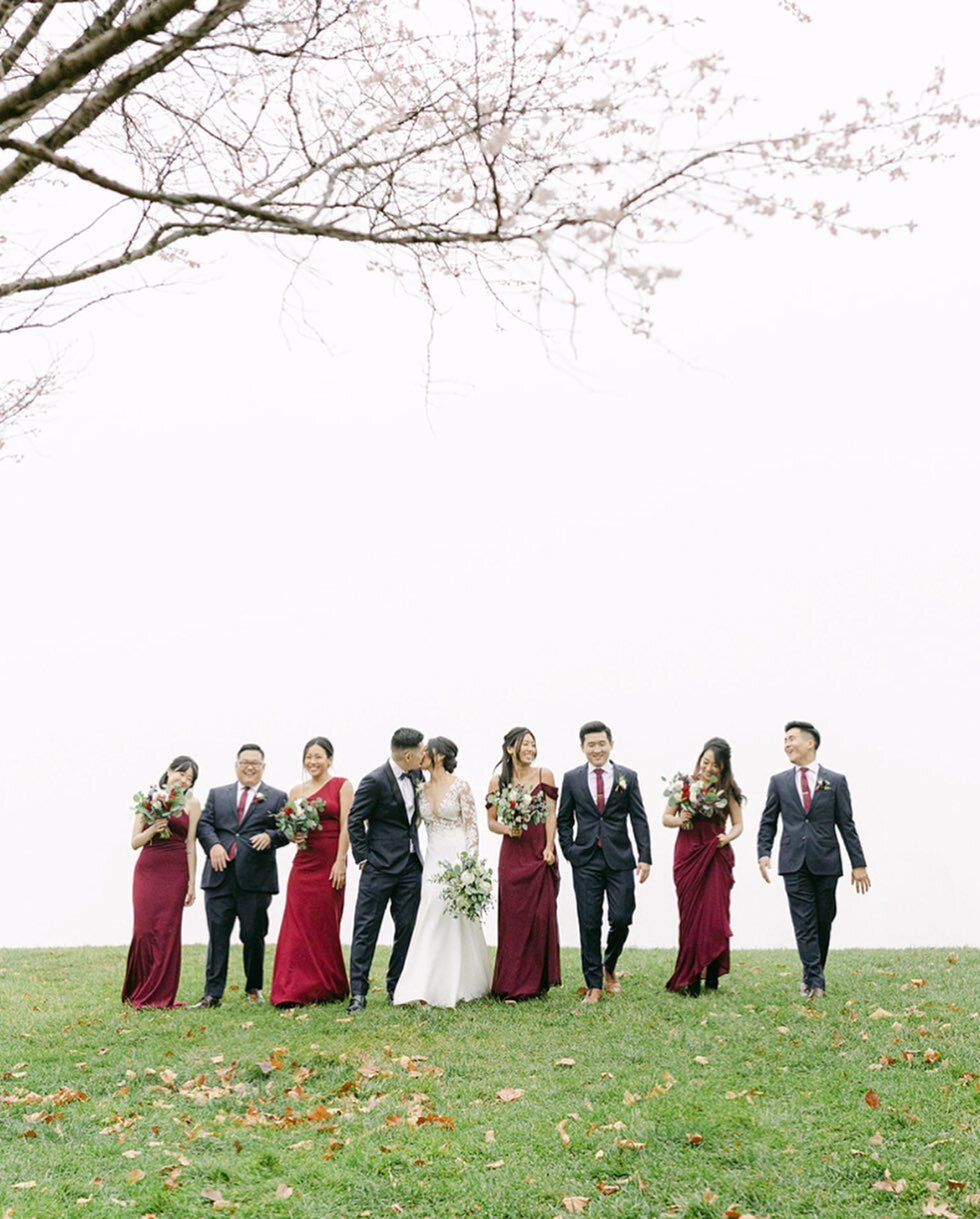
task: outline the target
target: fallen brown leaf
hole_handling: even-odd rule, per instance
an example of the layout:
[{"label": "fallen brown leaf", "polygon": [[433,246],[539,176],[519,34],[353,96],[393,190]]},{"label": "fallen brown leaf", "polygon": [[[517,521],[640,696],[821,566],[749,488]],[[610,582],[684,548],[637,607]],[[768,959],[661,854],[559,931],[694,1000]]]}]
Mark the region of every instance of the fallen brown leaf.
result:
[{"label": "fallen brown leaf", "polygon": [[566,1122],[570,1119],[565,1118],[557,1123],[557,1127],[561,1140],[566,1147],[570,1146],[571,1141],[570,1137],[565,1129]]},{"label": "fallen brown leaf", "polygon": [[865,1094],[864,1099],[866,1104],[873,1109],[880,1107],[880,1099],[877,1093],[873,1090],[870,1090]]},{"label": "fallen brown leaf", "polygon": [[590,1199],[586,1197],[576,1196],[569,1196],[562,1199],[562,1205],[568,1213],[583,1213],[589,1204]]},{"label": "fallen brown leaf", "polygon": [[499,1168],[503,1166],[505,1162],[503,1159],[493,1161],[489,1162],[485,1165],[486,1169],[494,1170]]},{"label": "fallen brown leaf", "polygon": [[871,1187],[873,1189],[898,1194],[905,1190],[907,1183],[904,1178],[896,1179],[892,1178],[889,1170],[885,1169],[884,1179],[873,1183]]},{"label": "fallen brown leaf", "polygon": [[502,1102],[512,1102],[520,1099],[524,1094],[524,1090],[519,1088],[508,1087],[498,1090],[495,1097]]},{"label": "fallen brown leaf", "polygon": [[275,1192],[275,1196],[277,1200],[284,1200],[289,1198],[295,1192],[293,1188],[284,1183],[280,1182],[277,1186]]},{"label": "fallen brown leaf", "polygon": [[620,1192],[621,1186],[613,1183],[607,1183],[601,1180],[597,1182],[597,1190],[602,1194],[608,1196]]},{"label": "fallen brown leaf", "polygon": [[700,1145],[703,1141],[703,1136],[699,1133],[687,1133],[685,1136],[688,1142],[694,1145]]},{"label": "fallen brown leaf", "polygon": [[145,1178],[146,1174],[143,1170],[137,1169],[133,1169],[127,1176],[127,1182],[130,1184],[134,1184]]}]

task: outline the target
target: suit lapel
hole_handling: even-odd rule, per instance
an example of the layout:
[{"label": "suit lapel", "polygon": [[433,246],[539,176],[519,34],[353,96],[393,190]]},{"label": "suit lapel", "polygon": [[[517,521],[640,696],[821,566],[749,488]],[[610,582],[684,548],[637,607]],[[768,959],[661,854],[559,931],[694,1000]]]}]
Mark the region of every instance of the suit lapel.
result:
[{"label": "suit lapel", "polygon": [[418,794],[415,788],[414,776],[416,772],[407,772],[412,780],[414,802],[412,818],[408,818],[406,807],[400,787],[400,780],[395,778],[391,766],[386,763],[384,767],[394,799],[410,824],[414,824],[418,814]]},{"label": "suit lapel", "polygon": [[586,763],[580,770],[585,799],[595,812],[599,815],[598,807],[592,793],[589,781],[589,776],[590,764]]}]

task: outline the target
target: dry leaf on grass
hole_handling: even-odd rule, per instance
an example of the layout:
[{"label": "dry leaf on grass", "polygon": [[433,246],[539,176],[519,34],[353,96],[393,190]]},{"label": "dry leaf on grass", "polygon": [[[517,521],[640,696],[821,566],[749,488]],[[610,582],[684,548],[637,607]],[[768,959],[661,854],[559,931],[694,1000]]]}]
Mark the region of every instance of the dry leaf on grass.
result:
[{"label": "dry leaf on grass", "polygon": [[133,1169],[128,1175],[126,1179],[129,1184],[134,1184],[145,1178],[146,1174],[145,1172],[139,1169]]},{"label": "dry leaf on grass", "polygon": [[608,1196],[620,1192],[621,1186],[613,1183],[607,1183],[601,1180],[597,1182],[597,1190],[602,1194]]},{"label": "dry leaf on grass", "polygon": [[497,1101],[506,1102],[511,1102],[519,1100],[524,1094],[524,1090],[519,1088],[507,1087],[499,1090],[496,1094]]},{"label": "dry leaf on grass", "polygon": [[565,1118],[557,1123],[557,1129],[563,1143],[566,1147],[570,1146],[571,1139],[565,1128],[568,1118]]},{"label": "dry leaf on grass", "polygon": [[590,1199],[586,1197],[576,1196],[569,1196],[562,1199],[562,1207],[569,1213],[583,1213],[589,1204]]},{"label": "dry leaf on grass", "polygon": [[554,1065],[556,1067],[567,1067],[574,1066],[576,1059],[567,1057],[555,1060]]},{"label": "dry leaf on grass", "polygon": [[284,1183],[279,1183],[276,1188],[275,1193],[276,1199],[281,1200],[288,1199],[295,1192],[293,1188]]},{"label": "dry leaf on grass", "polygon": [[864,1100],[865,1102],[870,1108],[875,1109],[879,1107],[881,1102],[877,1093],[873,1090],[870,1090],[865,1093]]},{"label": "dry leaf on grass", "polygon": [[703,1136],[699,1133],[687,1133],[685,1136],[688,1142],[694,1145],[700,1145],[703,1141]]},{"label": "dry leaf on grass", "polygon": [[499,1168],[503,1166],[505,1162],[502,1158],[491,1162],[489,1162],[485,1165],[486,1169],[494,1170]]},{"label": "dry leaf on grass", "polygon": [[900,1193],[905,1190],[907,1183],[904,1178],[892,1179],[890,1172],[887,1168],[884,1175],[884,1179],[873,1183],[871,1188],[875,1190],[879,1190],[892,1193]]}]

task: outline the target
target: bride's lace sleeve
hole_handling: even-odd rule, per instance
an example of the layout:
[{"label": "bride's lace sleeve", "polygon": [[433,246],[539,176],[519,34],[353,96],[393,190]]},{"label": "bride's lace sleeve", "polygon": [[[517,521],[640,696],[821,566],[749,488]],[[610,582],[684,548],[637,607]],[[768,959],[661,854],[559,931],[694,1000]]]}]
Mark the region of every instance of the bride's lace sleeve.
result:
[{"label": "bride's lace sleeve", "polygon": [[464,833],[465,847],[467,851],[474,854],[478,853],[479,845],[476,806],[472,790],[467,782],[461,780],[459,791],[460,808]]}]

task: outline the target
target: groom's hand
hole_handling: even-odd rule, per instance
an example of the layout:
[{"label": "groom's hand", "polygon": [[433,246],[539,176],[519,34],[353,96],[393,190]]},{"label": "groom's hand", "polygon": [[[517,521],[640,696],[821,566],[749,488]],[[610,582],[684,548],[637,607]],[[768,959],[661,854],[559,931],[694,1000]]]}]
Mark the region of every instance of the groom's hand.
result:
[{"label": "groom's hand", "polygon": [[645,862],[639,862],[636,869],[640,884],[644,883],[650,875],[651,865]]},{"label": "groom's hand", "polygon": [[763,879],[767,884],[771,883],[769,873],[771,865],[771,861],[770,857],[763,857],[758,860],[759,869]]},{"label": "groom's hand", "polygon": [[253,848],[258,851],[268,850],[271,845],[271,838],[269,834],[265,832],[261,832],[254,835],[250,838],[250,843]]},{"label": "groom's hand", "polygon": [[214,871],[221,872],[226,869],[228,861],[228,857],[226,849],[220,843],[216,843],[210,848],[209,855],[211,866]]},{"label": "groom's hand", "polygon": [[863,894],[869,891],[871,883],[866,867],[852,868],[851,884],[854,885],[858,894]]}]

